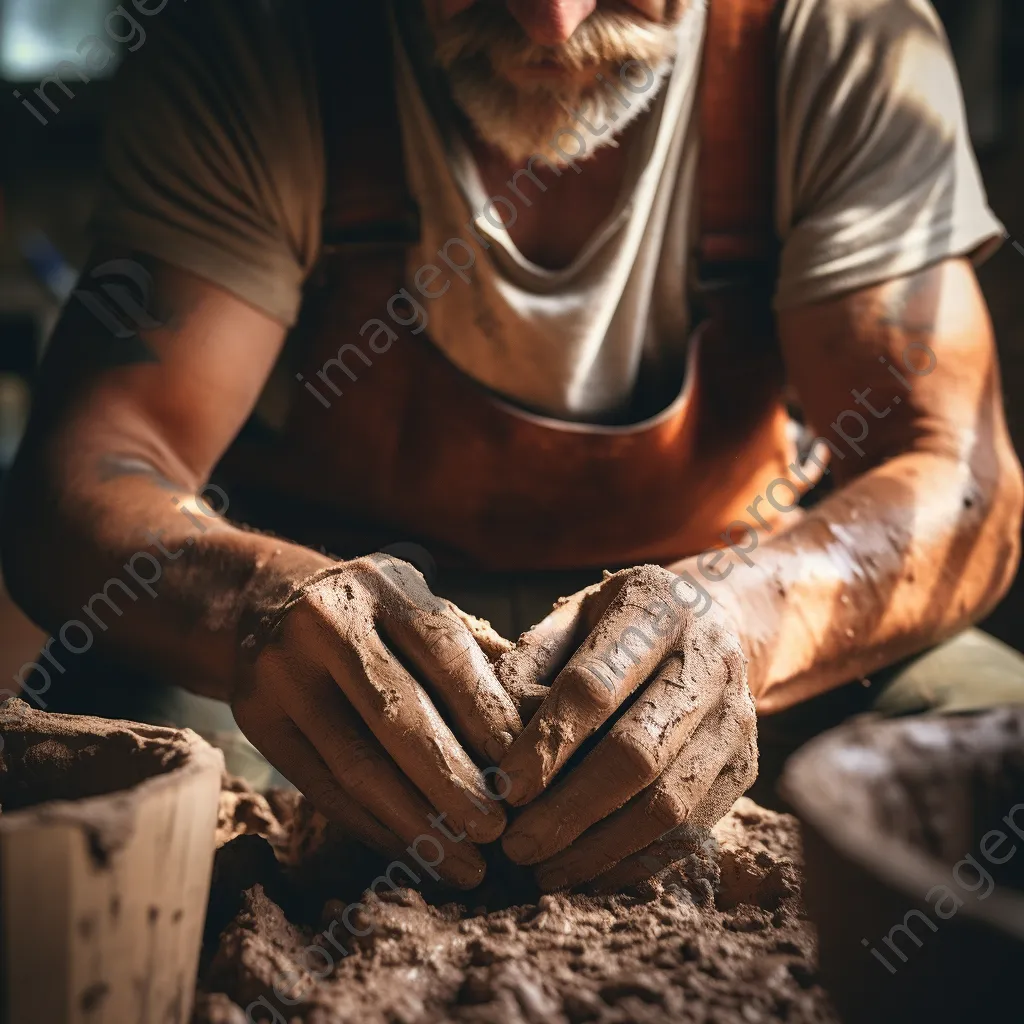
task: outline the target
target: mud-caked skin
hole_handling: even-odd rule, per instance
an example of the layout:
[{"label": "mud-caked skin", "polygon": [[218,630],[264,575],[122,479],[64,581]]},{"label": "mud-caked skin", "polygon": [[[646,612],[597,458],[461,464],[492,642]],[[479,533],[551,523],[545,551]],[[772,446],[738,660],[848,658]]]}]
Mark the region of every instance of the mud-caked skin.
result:
[{"label": "mud-caked skin", "polygon": [[[682,825],[704,831],[718,821],[755,778],[757,769],[756,712],[746,680],[745,659],[734,631],[714,605],[698,615],[696,595],[679,576],[663,568],[648,565],[624,570],[560,603],[548,617],[527,633],[498,663],[498,677],[511,687],[553,680],[549,694],[500,764],[512,783],[506,798],[515,806],[529,805],[502,837],[504,850],[517,863],[536,864],[540,885],[549,890],[590,880]],[[573,753],[602,726],[614,720],[612,727],[580,764],[550,785]]]},{"label": "mud-caked skin", "polygon": [[[473,757],[484,766],[497,764],[522,727],[515,705],[496,678],[493,668],[463,617],[453,606],[432,594],[416,568],[391,556],[375,555],[332,566],[299,583],[282,606],[250,667],[243,672],[230,702],[240,728],[278,770],[308,796],[323,813],[349,827],[356,836],[379,851],[395,855],[426,831],[446,847],[438,871],[449,881],[468,888],[482,880],[485,864],[472,843],[495,841],[507,821]],[[440,828],[431,828],[431,815],[444,815]],[[464,738],[464,749],[451,728]]]},{"label": "mud-caked skin", "polygon": [[[549,890],[593,879],[682,826],[701,834],[710,829],[751,783],[756,772],[756,717],[739,642],[716,609],[697,615],[695,594],[678,575],[653,565],[608,574],[603,582],[564,600],[514,646],[484,623],[433,594],[416,568],[391,556],[375,555],[331,566],[299,581],[254,639],[254,657],[235,688],[231,705],[242,731],[324,812],[378,851],[397,856],[440,813],[445,827],[430,831],[445,845],[438,871],[453,884],[469,887],[483,879],[484,861],[473,844],[502,839],[506,854],[519,863],[536,864],[539,883]],[[479,768],[498,764],[504,774],[498,797],[526,809],[506,833],[506,814]],[[611,728],[582,763],[549,789],[551,782],[583,741],[609,722]]]}]

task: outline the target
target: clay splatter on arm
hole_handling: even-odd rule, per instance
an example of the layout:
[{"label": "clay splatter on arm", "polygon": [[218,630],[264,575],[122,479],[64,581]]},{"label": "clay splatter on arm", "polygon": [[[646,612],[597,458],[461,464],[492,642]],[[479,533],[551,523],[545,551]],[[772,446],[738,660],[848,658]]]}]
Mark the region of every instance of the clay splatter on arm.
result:
[{"label": "clay splatter on arm", "polygon": [[724,601],[739,627],[760,712],[772,713],[870,673],[941,640],[982,617],[1011,583],[1018,558],[1022,497],[1021,469],[1009,439],[1001,399],[998,363],[990,321],[974,274],[967,260],[948,260],[907,279],[887,282],[840,299],[781,312],[780,332],[790,377],[816,434],[845,441],[844,458],[831,464],[838,488],[789,531],[769,537],[758,548],[755,564],[712,587],[714,599]]}]

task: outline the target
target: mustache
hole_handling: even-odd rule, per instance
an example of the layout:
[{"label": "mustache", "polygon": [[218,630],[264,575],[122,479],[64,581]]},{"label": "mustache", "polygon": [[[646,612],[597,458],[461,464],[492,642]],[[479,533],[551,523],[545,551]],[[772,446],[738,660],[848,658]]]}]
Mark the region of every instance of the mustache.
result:
[{"label": "mustache", "polygon": [[542,62],[554,62],[572,72],[602,65],[622,65],[630,61],[641,61],[652,67],[662,65],[676,53],[675,25],[642,21],[635,15],[619,9],[597,9],[582,22],[568,41],[556,47],[538,45],[531,40],[504,3],[483,1],[462,11],[440,27],[436,35],[435,57],[445,71],[472,66],[480,70],[487,68],[496,74]]}]

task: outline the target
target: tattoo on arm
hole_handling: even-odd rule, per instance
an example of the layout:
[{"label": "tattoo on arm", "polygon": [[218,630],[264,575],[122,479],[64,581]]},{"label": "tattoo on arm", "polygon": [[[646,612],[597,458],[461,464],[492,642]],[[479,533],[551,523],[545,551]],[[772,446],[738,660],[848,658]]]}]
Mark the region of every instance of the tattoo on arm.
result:
[{"label": "tattoo on arm", "polygon": [[101,457],[97,465],[100,482],[105,482],[130,476],[147,478],[159,487],[170,492],[187,492],[190,487],[172,481],[161,473],[150,463],[138,457],[125,455],[108,454]]}]

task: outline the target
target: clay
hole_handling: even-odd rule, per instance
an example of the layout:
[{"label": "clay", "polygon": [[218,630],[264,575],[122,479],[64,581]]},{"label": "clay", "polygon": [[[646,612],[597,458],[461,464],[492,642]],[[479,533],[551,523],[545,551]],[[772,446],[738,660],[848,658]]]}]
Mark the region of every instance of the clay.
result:
[{"label": "clay", "polygon": [[1020,1019],[1018,973],[1024,958],[1024,748],[1024,708],[1007,708],[984,713],[853,721],[811,741],[790,760],[783,779],[786,795],[804,822],[807,907],[818,927],[821,973],[848,1024],[897,1024],[914,1019],[937,1024]]},{"label": "clay", "polygon": [[[842,731],[828,734],[830,747],[819,742],[811,751],[812,761],[798,760],[787,773],[787,784],[815,820],[822,808],[876,850],[884,847],[888,858],[911,852],[945,866],[978,849],[983,836],[992,829],[1007,829],[1002,816],[1024,797],[1024,710],[1007,708],[981,715],[922,717],[889,724],[868,720],[848,724]],[[997,857],[985,863],[996,884],[1024,890],[1024,857]],[[830,764],[814,752],[835,750]],[[812,765],[794,773],[798,764]]]},{"label": "clay", "polygon": [[[424,1024],[446,1021],[482,1024],[719,1022],[781,1021],[832,1024],[837,1020],[816,977],[813,936],[800,906],[800,853],[796,821],[741,799],[699,849],[687,843],[675,863],[638,864],[622,869],[618,891],[542,895],[529,871],[509,863],[496,843],[481,849],[489,865],[484,885],[470,893],[377,885],[378,899],[358,892],[385,869],[385,862],[358,865],[352,844],[297,797],[284,802],[289,839],[274,841],[286,858],[242,894],[238,911],[205,956],[194,1020],[198,1024],[239,1024],[247,1018],[315,1024]],[[240,835],[222,848],[217,860],[225,865],[247,843],[266,844],[254,835]]]},{"label": "clay", "polygon": [[266,797],[253,791],[243,779],[224,773],[219,801],[216,840],[218,849],[241,835],[257,835],[274,843],[287,841],[288,833],[284,825],[292,819],[285,802],[290,794],[280,789],[276,813]]},{"label": "clay", "polygon": [[7,811],[20,810],[52,800],[75,800],[127,789],[150,777],[166,773],[181,764],[188,755],[189,744],[180,731],[86,717],[55,716],[34,709],[21,700],[12,700],[0,707],[0,732],[4,744],[0,751],[0,808]]},{"label": "clay", "polygon": [[160,1020],[164,1024],[181,1024],[190,1019],[214,854],[214,834],[224,757],[192,732],[37,711],[17,699],[0,706],[0,797],[4,805],[0,828],[0,1019],[51,1024],[120,1024],[124,1021]]},{"label": "clay", "polygon": [[10,700],[0,708],[0,812],[24,811],[37,807],[35,815],[23,815],[21,827],[28,828],[35,822],[71,821],[86,828],[93,860],[102,865],[129,840],[133,815],[130,796],[125,795],[102,806],[91,805],[83,818],[74,801],[130,790],[145,780],[161,776],[184,764],[190,753],[190,735],[176,730],[81,716],[59,716],[40,711],[19,700]]}]

